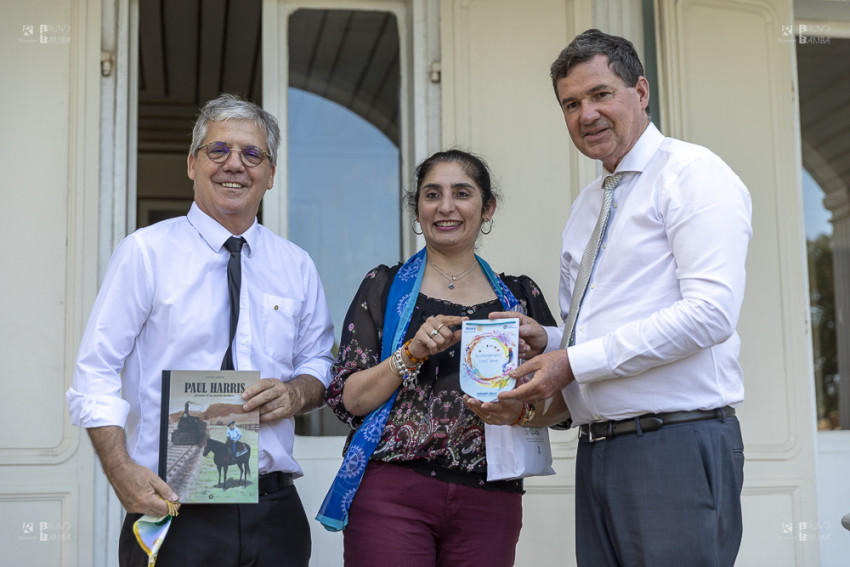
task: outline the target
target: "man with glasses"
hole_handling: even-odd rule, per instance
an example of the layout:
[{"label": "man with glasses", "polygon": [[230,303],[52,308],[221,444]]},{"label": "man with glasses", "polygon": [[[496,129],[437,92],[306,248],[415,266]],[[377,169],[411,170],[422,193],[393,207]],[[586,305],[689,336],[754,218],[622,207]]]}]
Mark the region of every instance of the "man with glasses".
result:
[{"label": "man with glasses", "polygon": [[[180,497],[157,475],[161,376],[163,369],[215,369],[260,370],[261,380],[244,392],[245,409],[260,411],[259,504],[184,505],[172,523],[157,558],[158,567],[204,565],[308,565],[311,544],[309,525],[292,479],[304,474],[293,457],[294,415],[314,409],[321,403],[329,378],[334,331],[318,274],[309,254],[257,223],[256,216],[264,193],[273,187],[280,131],[276,119],[255,104],[224,94],[204,105],[195,125],[188,161],[188,176],[194,183],[194,202],[188,215],[138,230],[121,242],[111,258],[80,348],[73,384],[67,394],[72,423],[87,429],[105,473],[127,513],[120,540],[119,557],[121,567],[148,565],[148,557],[136,541],[132,525],[141,515],[164,516]],[[235,259],[242,273],[235,292],[227,275]],[[235,318],[228,297],[234,297]]]}]

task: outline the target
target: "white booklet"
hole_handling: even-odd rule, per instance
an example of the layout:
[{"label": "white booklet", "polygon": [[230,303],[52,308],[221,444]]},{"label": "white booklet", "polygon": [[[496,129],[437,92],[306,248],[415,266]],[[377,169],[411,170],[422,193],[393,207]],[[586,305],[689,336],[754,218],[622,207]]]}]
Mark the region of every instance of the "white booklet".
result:
[{"label": "white booklet", "polygon": [[496,401],[499,393],[513,389],[516,380],[506,375],[518,366],[519,326],[519,318],[488,320],[466,320],[462,325],[460,376],[461,389],[469,395],[482,401]]}]

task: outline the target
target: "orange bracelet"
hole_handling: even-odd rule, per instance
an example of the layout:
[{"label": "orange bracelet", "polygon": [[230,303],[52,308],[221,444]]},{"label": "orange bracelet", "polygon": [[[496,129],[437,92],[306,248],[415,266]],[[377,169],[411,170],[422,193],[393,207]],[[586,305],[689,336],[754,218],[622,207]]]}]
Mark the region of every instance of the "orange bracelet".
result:
[{"label": "orange bracelet", "polygon": [[421,359],[414,357],[411,353],[409,347],[411,340],[404,343],[403,348],[404,352],[408,357],[414,364],[422,364],[428,359],[428,355]]},{"label": "orange bracelet", "polygon": [[534,407],[527,403],[525,403],[519,415],[515,421],[510,426],[522,426],[524,425],[533,418],[536,412]]}]

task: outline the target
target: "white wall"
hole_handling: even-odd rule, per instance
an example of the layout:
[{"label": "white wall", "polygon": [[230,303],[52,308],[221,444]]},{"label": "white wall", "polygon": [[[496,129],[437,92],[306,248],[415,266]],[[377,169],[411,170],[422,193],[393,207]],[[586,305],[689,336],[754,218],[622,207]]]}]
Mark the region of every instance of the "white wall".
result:
[{"label": "white wall", "polygon": [[69,423],[64,399],[83,325],[95,291],[97,271],[97,224],[98,202],[98,152],[100,3],[86,0],[45,0],[37,2],[5,3],[0,24],[0,76],[4,77],[0,94],[0,167],[3,171],[3,228],[5,261],[0,286],[0,358],[3,362],[3,394],[0,398],[0,412],[6,433],[0,441],[0,538],[4,564],[29,565],[92,565],[94,463],[88,442]]}]

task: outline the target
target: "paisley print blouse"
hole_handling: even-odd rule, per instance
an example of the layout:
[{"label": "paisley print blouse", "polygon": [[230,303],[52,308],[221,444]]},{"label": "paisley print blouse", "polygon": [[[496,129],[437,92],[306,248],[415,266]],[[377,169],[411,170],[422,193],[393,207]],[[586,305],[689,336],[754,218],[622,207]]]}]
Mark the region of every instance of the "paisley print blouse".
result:
[{"label": "paisley print blouse", "polygon": [[[395,401],[382,437],[371,458],[410,467],[418,472],[451,482],[493,490],[522,491],[521,481],[486,482],[486,465],[483,422],[465,406],[459,380],[460,344],[429,358],[421,368],[418,380],[413,386],[400,392]],[[333,377],[326,394],[326,401],[340,419],[348,423],[354,431],[364,419],[350,414],[344,406],[342,394],[346,379],[353,373],[377,365],[382,359],[380,354],[386,299],[391,282],[400,265],[390,268],[382,264],[367,274],[349,308],[341,334],[341,343],[336,360],[331,369]],[[498,299],[475,305],[466,306],[419,294],[405,338],[410,340],[428,316],[443,315],[467,316],[471,319],[486,319],[490,312],[503,310]],[[556,325],[554,319],[537,285],[527,276],[499,275],[530,316],[543,325]]]}]

